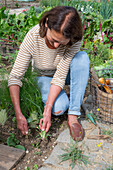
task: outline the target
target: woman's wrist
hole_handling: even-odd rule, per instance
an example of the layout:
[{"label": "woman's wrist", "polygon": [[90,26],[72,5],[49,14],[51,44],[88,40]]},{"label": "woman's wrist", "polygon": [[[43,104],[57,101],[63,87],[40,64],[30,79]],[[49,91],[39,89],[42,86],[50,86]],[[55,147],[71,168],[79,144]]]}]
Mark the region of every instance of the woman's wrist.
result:
[{"label": "woman's wrist", "polygon": [[44,107],[44,108],[48,107],[46,108],[51,108],[51,110],[53,106],[52,105],[52,104],[47,103]]},{"label": "woman's wrist", "polygon": [[24,115],[20,112],[15,112],[15,115],[17,119],[21,119],[23,116]]},{"label": "woman's wrist", "polygon": [[47,104],[46,104],[44,108],[44,111],[51,111],[52,110],[52,106]]}]

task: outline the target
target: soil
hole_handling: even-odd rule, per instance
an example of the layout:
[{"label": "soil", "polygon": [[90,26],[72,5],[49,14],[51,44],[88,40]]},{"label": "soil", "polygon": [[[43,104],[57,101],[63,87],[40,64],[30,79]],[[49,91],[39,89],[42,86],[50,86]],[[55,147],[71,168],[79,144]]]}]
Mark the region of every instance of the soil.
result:
[{"label": "soil", "polygon": [[[14,123],[12,122],[12,118],[9,119],[3,127],[0,127],[0,143],[7,145],[7,139],[10,135],[10,133],[16,134],[15,135],[15,137],[20,141],[20,145],[24,146],[26,150],[26,154],[24,157],[13,170],[15,169],[17,170],[21,169],[22,170],[26,169],[27,167],[32,168],[36,163],[38,166],[38,168],[42,166],[43,162],[48,158],[52,150],[56,143],[57,142],[55,142],[59,134],[66,128],[67,128],[67,114],[65,114],[65,115],[57,117],[52,116],[52,124],[50,129],[48,133],[50,136],[45,139],[40,139],[40,137],[39,132],[40,134],[40,131],[36,129],[29,129],[29,135],[25,136],[22,135],[20,131],[16,128],[16,123]],[[38,134],[39,136],[37,137],[36,137]]]}]

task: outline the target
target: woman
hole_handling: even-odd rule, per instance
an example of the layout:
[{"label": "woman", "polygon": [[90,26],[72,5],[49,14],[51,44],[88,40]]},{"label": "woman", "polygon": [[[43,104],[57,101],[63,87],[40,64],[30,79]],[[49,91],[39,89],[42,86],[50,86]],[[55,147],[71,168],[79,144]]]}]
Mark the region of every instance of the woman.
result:
[{"label": "woman", "polygon": [[[28,132],[27,122],[21,111],[19,100],[19,89],[22,85],[21,79],[22,79],[32,57],[34,60],[34,65],[40,75],[37,78],[38,85],[40,85],[42,98],[45,106],[44,109],[43,117],[40,121],[39,127],[43,131],[49,132],[48,131],[51,125],[51,113],[57,116],[63,114],[68,108],[68,123],[71,135],[74,140],[83,140],[83,129],[78,121],[77,116],[81,115],[80,111],[80,107],[84,96],[84,94],[88,80],[89,72],[89,60],[88,55],[84,52],[79,52],[82,41],[83,35],[82,25],[80,17],[78,13],[75,8],[71,7],[63,6],[58,6],[45,13],[41,19],[39,25],[37,25],[29,31],[24,39],[23,43],[21,44],[19,52],[13,68],[10,74],[8,84],[12,101],[14,106],[17,123],[17,128],[20,129],[23,135],[26,135]],[[70,84],[70,102],[63,88],[65,84]]]}]

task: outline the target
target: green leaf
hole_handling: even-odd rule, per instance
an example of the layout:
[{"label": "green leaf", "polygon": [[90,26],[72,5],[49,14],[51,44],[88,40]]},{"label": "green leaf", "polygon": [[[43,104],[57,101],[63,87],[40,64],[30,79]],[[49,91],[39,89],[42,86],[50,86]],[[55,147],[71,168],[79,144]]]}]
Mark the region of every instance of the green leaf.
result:
[{"label": "green leaf", "polygon": [[10,146],[15,147],[16,145],[16,144],[11,136],[9,137],[8,137],[7,141],[7,145]]},{"label": "green leaf", "polygon": [[31,123],[33,120],[30,116],[27,120],[27,123]]},{"label": "green leaf", "polygon": [[6,109],[2,109],[0,112],[0,124],[3,126],[5,123],[7,119],[7,114]]},{"label": "green leaf", "polygon": [[21,145],[17,145],[14,147],[25,151],[25,147]]},{"label": "green leaf", "polygon": [[96,124],[92,116],[90,115],[92,114],[87,113],[86,115],[89,120],[90,118],[91,123],[92,122],[95,126]]}]

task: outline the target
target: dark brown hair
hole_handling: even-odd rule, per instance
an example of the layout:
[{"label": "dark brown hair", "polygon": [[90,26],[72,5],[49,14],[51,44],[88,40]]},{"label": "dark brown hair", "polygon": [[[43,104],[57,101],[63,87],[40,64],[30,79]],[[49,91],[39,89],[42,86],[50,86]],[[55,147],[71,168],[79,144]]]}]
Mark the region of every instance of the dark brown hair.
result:
[{"label": "dark brown hair", "polygon": [[[40,29],[39,33],[42,38],[45,37],[47,29],[45,26],[45,23],[47,23],[48,28],[51,29],[55,30],[57,32],[61,32],[65,38],[70,39],[70,41],[69,45],[71,45],[76,42],[82,39],[83,35],[83,29],[81,19],[76,9],[72,7],[66,6],[57,6],[49,11],[44,13],[39,23],[40,27]],[[60,28],[64,27],[63,28],[63,29]]]}]

